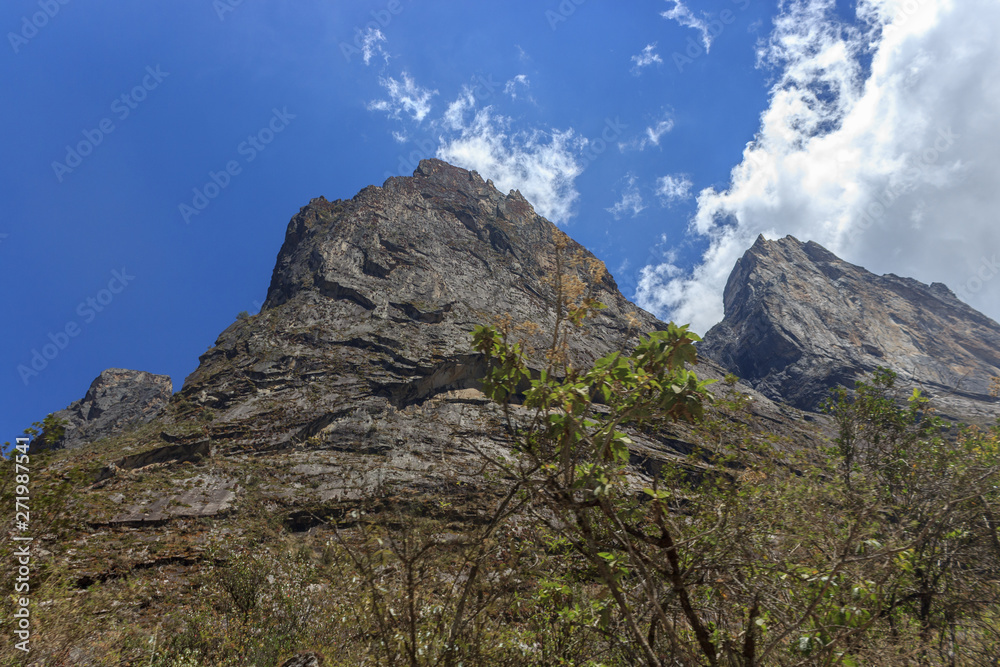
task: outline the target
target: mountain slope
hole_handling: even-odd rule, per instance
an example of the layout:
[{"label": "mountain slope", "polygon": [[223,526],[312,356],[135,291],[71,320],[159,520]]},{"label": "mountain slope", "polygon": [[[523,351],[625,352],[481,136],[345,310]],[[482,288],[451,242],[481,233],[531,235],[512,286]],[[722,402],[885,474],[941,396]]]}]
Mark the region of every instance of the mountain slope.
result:
[{"label": "mountain slope", "polygon": [[[501,411],[477,389],[486,369],[471,348],[470,332],[479,324],[505,324],[535,349],[533,366],[541,369],[554,318],[554,276],[560,272],[592,286],[594,298],[606,305],[569,338],[569,353],[577,367],[585,367],[598,357],[634,345],[640,333],[666,328],[664,323],[627,301],[595,257],[542,217],[514,190],[505,196],[476,174],[436,160],[425,160],[411,177],[391,178],[381,187],[367,187],[350,200],[314,199],[290,220],[261,313],[238,319],[222,333],[157,421],[135,435],[122,435],[117,446],[95,444],[89,451],[100,463],[100,487],[94,490],[94,523],[118,526],[162,525],[180,517],[211,517],[247,502],[247,468],[254,461],[270,460],[269,481],[256,490],[281,500],[289,517],[319,504],[358,501],[394,489],[435,497],[481,486],[482,452],[506,453],[510,441]],[[693,449],[680,428],[670,433],[636,433],[632,450],[637,474],[647,474]],[[798,413],[753,392],[752,414],[804,443],[817,436]],[[127,493],[129,471],[155,463],[176,474],[176,484]],[[696,369],[703,377],[722,378],[723,370],[707,362]],[[117,507],[99,499],[119,497]]]}]

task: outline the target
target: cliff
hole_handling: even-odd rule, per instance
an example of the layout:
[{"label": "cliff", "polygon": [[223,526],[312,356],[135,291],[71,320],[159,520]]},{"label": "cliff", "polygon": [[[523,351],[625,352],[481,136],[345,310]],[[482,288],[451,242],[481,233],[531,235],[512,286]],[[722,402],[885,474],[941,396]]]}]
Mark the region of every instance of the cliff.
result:
[{"label": "cliff", "polygon": [[698,351],[732,371],[768,397],[808,410],[816,409],[834,385],[853,387],[853,382],[880,365],[893,369],[904,383],[924,388],[947,417],[985,421],[995,418],[995,402],[989,395],[991,376],[1000,375],[1000,325],[957,299],[943,283],[926,284],[891,274],[880,276],[844,261],[814,242],[803,243],[790,236],[775,241],[761,238],[737,261],[724,291],[725,318],[708,332]]}]

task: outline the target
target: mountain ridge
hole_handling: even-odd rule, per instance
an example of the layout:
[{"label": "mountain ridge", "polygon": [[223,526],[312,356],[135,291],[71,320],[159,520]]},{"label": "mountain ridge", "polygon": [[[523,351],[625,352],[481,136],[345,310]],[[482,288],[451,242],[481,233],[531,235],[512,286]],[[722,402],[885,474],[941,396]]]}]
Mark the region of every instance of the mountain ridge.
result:
[{"label": "mountain ridge", "polygon": [[[65,520],[34,544],[58,557],[74,613],[87,602],[99,613],[73,626],[99,628],[113,643],[117,627],[136,628],[144,648],[160,632],[177,651],[189,640],[203,647],[236,629],[256,644],[257,627],[232,615],[233,583],[257,583],[270,595],[300,595],[303,625],[327,642],[345,625],[343,613],[317,619],[311,612],[343,592],[356,611],[362,569],[374,577],[394,576],[384,557],[403,554],[419,531],[425,547],[459,559],[439,561],[419,590],[449,590],[490,554],[489,582],[498,574],[520,610],[523,590],[544,590],[544,572],[507,564],[517,554],[555,558],[553,576],[561,577],[560,549],[534,509],[504,521],[502,536],[491,518],[526,488],[503,462],[523,461],[517,426],[534,418],[516,399],[508,412],[481,391],[488,366],[470,344],[474,327],[492,324],[525,346],[529,375],[546,368],[558,294],[589,295],[607,306],[569,330],[567,356],[581,370],[608,353],[633,351],[642,335],[669,327],[627,300],[597,258],[543,218],[514,190],[505,195],[476,173],[428,159],[409,177],[395,177],[345,200],[313,199],[290,219],[261,312],[241,315],[219,335],[179,391],[146,410],[127,403],[163,383],[147,373],[109,368],[71,409],[98,419],[75,446],[32,458],[34,494],[64,509]],[[764,369],[783,371],[800,360],[815,371],[802,339],[837,337],[842,325],[820,326],[839,312],[862,308],[835,287],[858,284],[892,301],[932,300],[960,314],[950,290],[894,276],[879,278],[877,292],[863,270],[840,260],[817,244],[761,239],[737,264],[726,291],[728,322],[709,333],[692,370],[702,379],[716,379],[701,423],[619,421],[613,436],[628,444],[613,475],[632,511],[652,511],[650,496],[701,486],[714,489],[702,511],[709,522],[678,543],[698,551],[726,523],[719,511],[731,501],[761,503],[736,520],[717,554],[723,564],[744,547],[742,527],[757,526],[764,555],[776,548],[766,487],[778,490],[802,477],[808,498],[817,490],[807,460],[825,457],[837,429],[831,418],[783,403],[778,382],[737,381],[707,354],[715,343],[733,344],[731,362],[754,333],[752,351]],[[813,520],[800,501],[778,497],[791,520]],[[654,512],[625,532],[649,542],[646,528],[660,521]],[[595,420],[617,408],[582,394]],[[269,602],[257,610],[266,625],[285,621]],[[101,397],[118,397],[123,416],[113,421]],[[676,496],[679,518],[700,500]],[[817,394],[828,388],[830,373],[813,375]],[[370,548],[360,560],[344,560],[346,550]],[[508,610],[500,608],[489,622],[509,624]],[[365,640],[352,629],[337,648]],[[292,647],[281,643],[271,652],[284,658]],[[551,608],[542,616],[542,633],[551,623]],[[840,496],[822,506],[836,514]],[[323,570],[325,578],[313,582],[306,573]],[[358,567],[349,586],[340,575]]]}]

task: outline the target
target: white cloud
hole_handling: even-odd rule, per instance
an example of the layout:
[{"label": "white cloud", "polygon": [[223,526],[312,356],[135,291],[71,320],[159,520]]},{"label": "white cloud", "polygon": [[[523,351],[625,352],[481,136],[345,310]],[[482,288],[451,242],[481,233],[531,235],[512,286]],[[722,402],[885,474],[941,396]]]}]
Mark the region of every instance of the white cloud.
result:
[{"label": "white cloud", "polygon": [[661,137],[666,133],[672,130],[674,123],[672,119],[668,118],[657,122],[655,126],[646,127],[646,137],[640,144],[640,151],[650,144],[659,146]]},{"label": "white cloud", "polygon": [[573,214],[573,207],[579,195],[573,184],[584,168],[577,156],[585,144],[585,140],[577,138],[573,130],[529,131],[515,131],[511,129],[511,119],[494,113],[491,106],[476,110],[473,92],[467,88],[448,108],[442,119],[441,126],[448,133],[440,138],[441,144],[436,153],[437,157],[464,168],[477,171],[485,178],[492,179],[500,191],[518,189],[539,214],[555,223],[565,223]]},{"label": "white cloud", "polygon": [[623,191],[622,198],[611,207],[606,210],[612,214],[616,220],[629,213],[633,218],[645,209],[641,194],[636,184],[637,179],[634,175],[630,174],[626,178],[626,186]]},{"label": "white cloud", "polygon": [[657,179],[657,186],[656,193],[668,203],[678,200],[685,199],[691,196],[691,191],[692,183],[686,176],[680,175],[667,175]]},{"label": "white cloud", "polygon": [[726,190],[703,189],[690,230],[709,245],[696,267],[681,274],[673,261],[644,267],[637,293],[639,304],[704,331],[722,317],[722,291],[734,264],[760,232],[770,239],[788,234],[822,244],[845,259],[879,273],[889,272],[947,284],[962,298],[995,319],[1000,318],[1000,230],[995,221],[1000,202],[1000,58],[1000,4],[993,0],[860,0],[855,25],[845,25],[836,17],[833,0],[796,0],[784,5],[768,42],[759,49],[760,64],[776,68],[776,78],[756,139],[747,146]]},{"label": "white cloud", "polygon": [[511,79],[506,82],[504,88],[504,93],[508,95],[513,99],[516,99],[517,95],[517,89],[518,85],[523,86],[526,90],[531,85],[526,75],[520,74]]},{"label": "white cloud", "polygon": [[[479,107],[483,100],[492,98],[494,88],[500,85],[481,78],[475,85],[464,85],[458,95],[438,117],[431,115],[430,98],[439,93],[419,87],[404,71],[402,83],[390,78],[379,80],[389,93],[390,100],[375,100],[368,105],[369,110],[386,112],[391,118],[399,118],[402,111],[406,111],[419,122],[427,118],[426,128],[437,133],[436,141],[424,139],[415,140],[425,153],[433,149],[435,156],[458,166],[477,171],[483,178],[492,179],[500,191],[519,190],[539,214],[558,224],[567,222],[574,213],[574,205],[580,195],[573,184],[588,163],[583,153],[590,141],[571,130],[514,129],[512,119],[495,112],[492,106]],[[509,93],[530,85],[526,75],[517,75],[506,83],[504,90]],[[414,139],[410,134],[392,130],[393,139],[400,143]],[[411,167],[403,161],[399,175],[406,175]]]},{"label": "white cloud", "polygon": [[382,47],[380,42],[387,42],[386,38],[378,28],[369,27],[361,36],[361,45],[362,57],[365,65],[370,64],[370,60],[376,53],[382,56],[387,63],[389,59],[389,55]]},{"label": "white cloud", "polygon": [[418,85],[406,71],[401,73],[402,81],[398,81],[392,77],[380,78],[379,82],[386,90],[389,96],[389,100],[374,100],[368,104],[368,109],[386,112],[390,117],[399,118],[401,112],[406,112],[419,123],[429,114],[431,107],[430,99],[437,94],[438,90],[429,90]]},{"label": "white cloud", "polygon": [[458,97],[451,103],[447,107],[442,119],[444,125],[447,129],[455,131],[461,131],[466,125],[466,113],[476,108],[476,102],[474,93],[471,87],[464,85],[462,90]]},{"label": "white cloud", "polygon": [[709,52],[713,37],[712,36],[707,22],[703,19],[697,18],[689,8],[683,4],[682,0],[668,0],[668,2],[673,2],[674,6],[670,9],[660,13],[664,18],[676,21],[682,26],[692,28],[700,32],[702,40],[706,53]]},{"label": "white cloud", "polygon": [[642,68],[650,66],[654,64],[659,65],[663,63],[662,58],[654,51],[657,45],[655,42],[645,46],[641,53],[631,58],[634,64],[631,72],[638,76]]},{"label": "white cloud", "polygon": [[650,145],[655,146],[659,146],[662,136],[672,130],[674,126],[674,122],[671,118],[667,117],[658,121],[653,125],[646,127],[644,134],[641,138],[634,138],[628,142],[621,142],[617,145],[623,153],[626,149],[637,149],[641,151]]}]

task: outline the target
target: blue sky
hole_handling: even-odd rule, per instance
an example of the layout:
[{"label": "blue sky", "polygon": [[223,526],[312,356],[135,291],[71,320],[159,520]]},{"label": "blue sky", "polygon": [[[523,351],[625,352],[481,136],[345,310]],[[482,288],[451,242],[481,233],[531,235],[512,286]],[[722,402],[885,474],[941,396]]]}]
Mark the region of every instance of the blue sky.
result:
[{"label": "blue sky", "polygon": [[758,234],[810,238],[873,270],[942,281],[994,319],[1000,315],[996,222],[997,131],[1000,109],[997,4],[983,0],[873,0],[850,4],[821,0],[779,3],[761,0],[638,1],[552,0],[463,3],[404,0],[274,3],[229,0],[86,4],[77,0],[10,0],[0,9],[3,155],[0,165],[0,254],[8,268],[0,379],[2,440],[12,440],[29,423],[80,398],[102,369],[118,366],[171,375],[177,391],[204,352],[240,312],[259,309],[289,218],[313,197],[345,198],[392,175],[409,175],[421,157],[441,157],[493,179],[501,189],[517,188],[543,213],[604,260],[627,295],[661,316],[692,322],[701,332],[721,317],[721,291],[732,264]]}]

